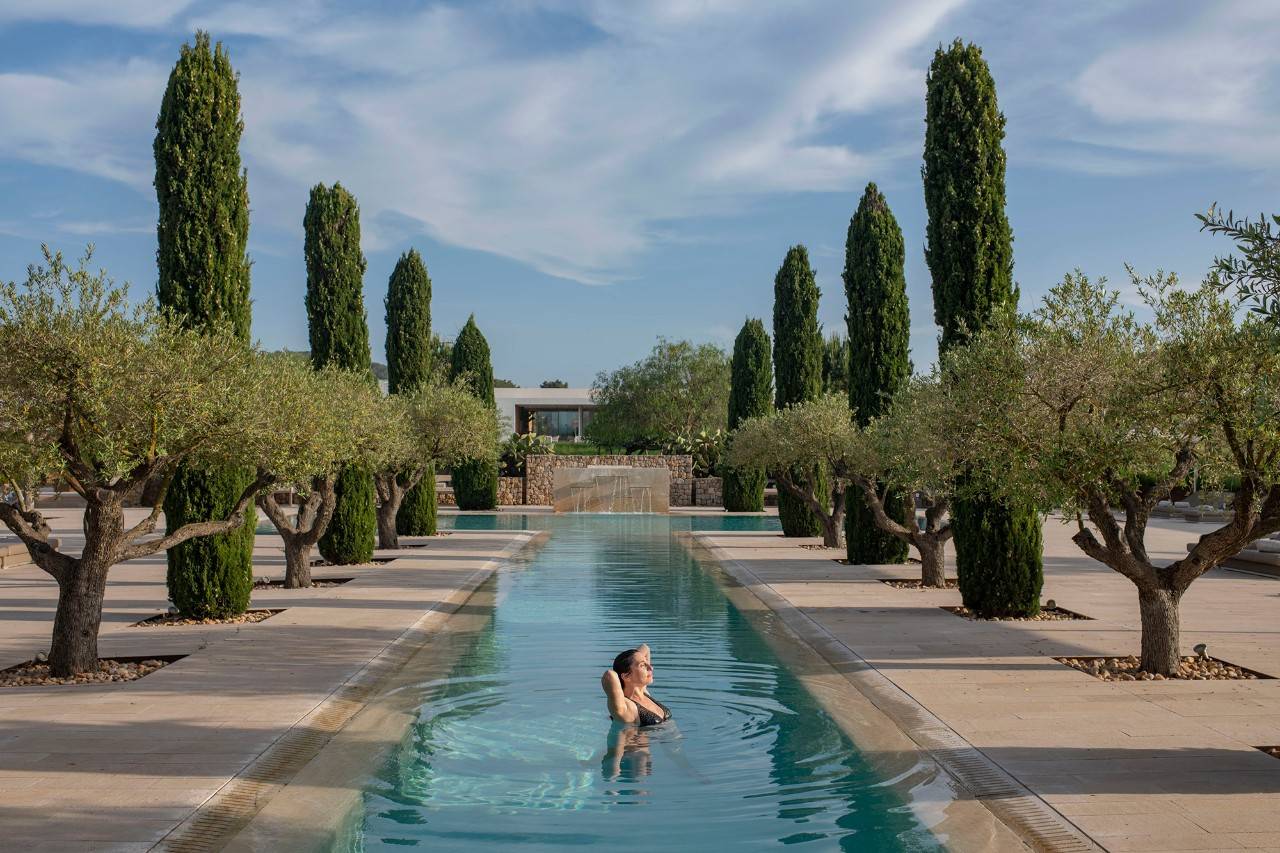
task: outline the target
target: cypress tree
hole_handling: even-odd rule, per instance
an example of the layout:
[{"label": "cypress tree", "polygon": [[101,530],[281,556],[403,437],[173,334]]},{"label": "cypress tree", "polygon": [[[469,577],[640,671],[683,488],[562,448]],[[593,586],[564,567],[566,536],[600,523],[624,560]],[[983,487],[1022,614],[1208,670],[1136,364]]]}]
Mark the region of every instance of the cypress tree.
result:
[{"label": "cypress tree", "polygon": [[[169,78],[157,120],[153,149],[156,165],[155,182],[159,211],[157,229],[158,303],[171,317],[196,330],[226,323],[247,346],[251,332],[250,265],[246,252],[249,221],[247,179],[238,151],[242,129],[237,76],[221,43],[212,48],[208,33],[197,32],[194,46],[184,44]],[[256,517],[250,509],[242,526],[228,533],[191,539],[167,551],[167,582],[170,598],[185,617],[218,618],[245,612],[252,588],[252,555]],[[252,472],[240,469],[200,470],[180,465],[163,500],[167,533],[190,522],[226,518],[252,479]]]},{"label": "cypress tree", "polygon": [[[304,252],[307,274],[306,305],[308,317],[311,361],[317,369],[330,365],[349,370],[368,372],[373,382],[366,315],[361,284],[367,263],[360,249],[359,209],[354,197],[337,182],[331,188],[318,184],[312,188],[304,219]],[[321,555],[332,564],[366,563],[372,558],[376,529],[375,495],[371,472],[361,466],[348,465],[340,472],[335,485],[336,504],[332,520],[318,544]]]},{"label": "cypress tree", "polygon": [[[731,365],[731,387],[728,405],[728,428],[731,433],[745,420],[767,414],[772,406],[772,362],[770,352],[770,340],[760,319],[751,318],[746,320],[735,341]],[[723,497],[726,512],[761,512],[764,506],[764,492],[767,476],[765,471],[758,469],[729,469],[724,472]]]},{"label": "cypress tree", "polygon": [[[909,338],[909,317],[904,270],[905,249],[902,233],[886,201],[874,183],[869,183],[848,227],[843,278],[847,302],[849,402],[858,426],[864,426],[883,413],[892,397],[910,379]],[[846,502],[846,542],[848,562],[858,564],[905,563],[908,553],[907,544],[879,529],[859,489],[849,489]],[[915,515],[907,497],[899,495],[886,502],[886,509],[902,524]]]},{"label": "cypress tree", "polygon": [[[935,319],[941,330],[939,348],[943,352],[964,342],[967,332],[985,327],[997,307],[1017,304],[1018,292],[1013,280],[1012,234],[1005,210],[1004,116],[999,112],[994,83],[979,47],[956,40],[948,49],[938,48],[927,77],[926,134],[922,172],[928,216],[926,258],[932,275]],[[1030,615],[1038,611],[1042,569],[1040,517],[1034,506],[1005,504],[990,496],[976,496],[952,503],[958,573],[964,604],[983,615]]]},{"label": "cypress tree", "polygon": [[[821,395],[824,344],[817,317],[820,293],[804,245],[791,247],[775,277],[774,332],[775,406],[780,409],[792,404],[813,400]],[[779,516],[785,536],[817,536],[823,533],[820,520],[798,500],[780,489],[778,495]],[[816,479],[815,487],[820,498],[826,493],[825,477],[819,467],[809,476]]]},{"label": "cypress tree", "polygon": [[[411,249],[400,257],[390,277],[385,303],[387,332],[386,347],[389,393],[410,393],[429,381],[432,371],[431,302],[431,282],[421,256],[416,250]],[[424,474],[421,482],[406,493],[396,518],[397,534],[405,536],[428,536],[436,533],[436,502],[435,473],[433,467]]]},{"label": "cypress tree", "polygon": [[[451,381],[463,378],[473,395],[491,407],[495,407],[494,384],[489,347],[471,315],[453,344],[449,377]],[[498,471],[496,461],[483,459],[469,459],[454,465],[451,477],[457,506],[464,510],[491,510],[497,506]]]},{"label": "cypress tree", "polygon": [[823,364],[823,394],[847,394],[849,378],[849,342],[837,333],[833,333],[824,339]]}]

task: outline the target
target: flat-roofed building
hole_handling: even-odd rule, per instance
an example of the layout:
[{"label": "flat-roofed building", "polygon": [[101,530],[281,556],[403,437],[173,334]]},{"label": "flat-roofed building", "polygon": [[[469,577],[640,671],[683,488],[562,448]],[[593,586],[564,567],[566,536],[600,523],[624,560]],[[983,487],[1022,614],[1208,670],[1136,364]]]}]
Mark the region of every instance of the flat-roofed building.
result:
[{"label": "flat-roofed building", "polygon": [[523,434],[531,432],[554,437],[558,441],[580,441],[596,407],[592,400],[590,388],[495,388],[495,400],[499,413],[506,418],[514,432]]}]

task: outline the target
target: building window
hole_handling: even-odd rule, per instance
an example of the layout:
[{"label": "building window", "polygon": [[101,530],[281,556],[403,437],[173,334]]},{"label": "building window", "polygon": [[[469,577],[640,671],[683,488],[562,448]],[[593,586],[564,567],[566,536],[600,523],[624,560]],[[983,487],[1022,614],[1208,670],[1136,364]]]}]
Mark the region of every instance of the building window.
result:
[{"label": "building window", "polygon": [[534,429],[538,434],[553,436],[558,439],[571,440],[579,435],[580,421],[578,409],[571,410],[535,410],[534,415]]}]

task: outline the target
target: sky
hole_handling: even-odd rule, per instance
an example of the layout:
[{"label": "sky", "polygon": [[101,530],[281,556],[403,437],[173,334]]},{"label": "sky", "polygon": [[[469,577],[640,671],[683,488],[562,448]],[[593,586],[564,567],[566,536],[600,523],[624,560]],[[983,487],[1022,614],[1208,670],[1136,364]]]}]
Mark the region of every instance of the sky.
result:
[{"label": "sky", "polygon": [[1073,268],[1108,279],[1134,301],[1125,268],[1173,271],[1193,283],[1231,246],[1199,230],[1194,215],[1215,203],[1242,213],[1278,210],[1280,114],[1280,2],[1174,1],[1038,3],[998,0],[789,0],[472,0],[465,2],[274,0],[0,0],[0,279],[21,281],[44,243],[75,257],[93,242],[96,261],[141,299],[156,289],[153,124],[179,47],[201,28],[226,46],[240,77],[251,215],[253,335],[266,349],[307,348],[302,219],[310,187],[339,181],[359,199],[367,268],[364,290],[374,360],[384,361],[386,281],[399,255],[412,246],[424,255],[433,284],[433,328],[450,339],[472,313],[491,344],[495,375],[525,386],[560,378],[575,386],[647,354],[659,336],[714,343],[727,349],[747,316],[771,322],[773,277],[790,245],[806,244],[822,292],[820,319],[828,332],[844,330],[843,255],[848,222],[868,181],[879,184],[904,231],[914,364],[925,369],[936,356],[921,177],[926,71],[936,49],[958,37],[983,47],[1007,121],[1008,209],[1024,310]]}]

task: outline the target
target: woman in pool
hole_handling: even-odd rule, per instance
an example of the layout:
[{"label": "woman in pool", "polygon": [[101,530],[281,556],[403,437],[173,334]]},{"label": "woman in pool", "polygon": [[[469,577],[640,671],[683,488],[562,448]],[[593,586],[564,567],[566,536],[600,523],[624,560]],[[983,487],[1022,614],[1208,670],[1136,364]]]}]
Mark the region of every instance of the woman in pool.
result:
[{"label": "woman in pool", "polygon": [[612,668],[604,672],[601,681],[607,700],[610,716],[614,721],[646,726],[655,725],[671,719],[671,712],[665,705],[647,694],[646,687],[654,681],[649,647],[642,643],[638,648],[624,651],[615,658]]}]

